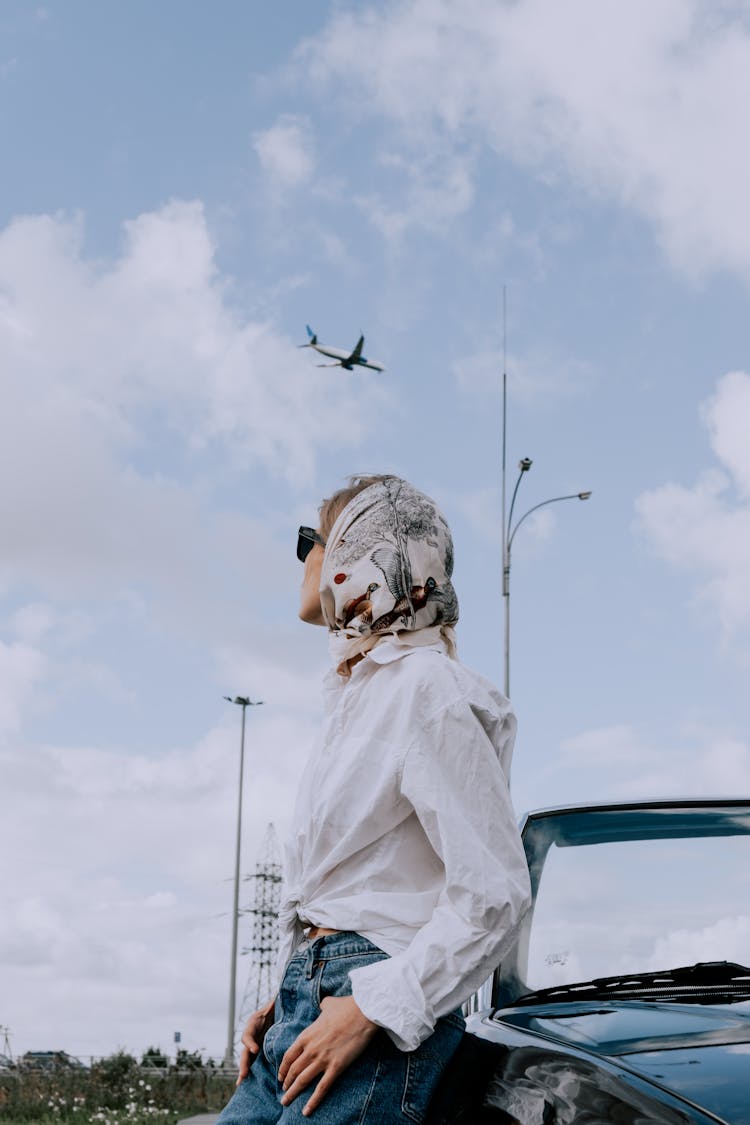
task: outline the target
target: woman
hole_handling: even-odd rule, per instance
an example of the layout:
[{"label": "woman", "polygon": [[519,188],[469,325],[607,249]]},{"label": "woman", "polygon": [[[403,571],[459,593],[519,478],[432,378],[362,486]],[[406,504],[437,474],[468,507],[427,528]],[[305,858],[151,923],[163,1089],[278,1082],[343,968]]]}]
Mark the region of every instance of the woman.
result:
[{"label": "woman", "polygon": [[286,859],[280,962],[283,977],[278,997],[250,1018],[244,1033],[238,1090],[222,1114],[221,1125],[287,1125],[313,1113],[321,1125],[423,1122],[437,1081],[464,1033],[459,1005],[481,984],[509,947],[528,900],[528,873],[506,785],[516,724],[508,703],[488,682],[456,661],[454,631],[459,606],[451,582],[453,551],[448,524],[433,502],[402,479],[386,476],[358,478],[321,505],[319,529],[301,528],[297,554],[305,564],[300,611],[303,621],[328,627],[333,666],[324,685],[326,721],[301,777]]}]

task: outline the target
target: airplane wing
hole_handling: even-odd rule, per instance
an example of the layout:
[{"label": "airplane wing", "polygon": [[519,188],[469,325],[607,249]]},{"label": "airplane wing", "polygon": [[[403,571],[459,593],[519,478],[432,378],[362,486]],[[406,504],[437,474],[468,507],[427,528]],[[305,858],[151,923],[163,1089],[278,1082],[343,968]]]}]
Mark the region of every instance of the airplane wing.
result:
[{"label": "airplane wing", "polygon": [[343,365],[359,364],[364,342],[364,336],[361,335],[352,353],[343,361]]}]

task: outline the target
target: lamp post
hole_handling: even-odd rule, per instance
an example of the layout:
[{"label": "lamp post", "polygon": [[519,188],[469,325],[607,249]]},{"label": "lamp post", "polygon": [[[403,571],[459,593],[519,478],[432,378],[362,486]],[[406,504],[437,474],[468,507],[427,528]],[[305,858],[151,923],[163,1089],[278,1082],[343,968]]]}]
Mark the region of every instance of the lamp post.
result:
[{"label": "lamp post", "polygon": [[519,473],[514,489],[507,521],[503,526],[503,586],[502,590],[505,608],[504,621],[504,691],[507,698],[510,693],[510,580],[512,543],[520,526],[532,513],[548,505],[567,500],[588,500],[593,493],[589,490],[550,498],[532,506],[513,524],[513,514],[519,487],[525,473],[529,471],[533,462],[528,458],[523,458],[519,463]]},{"label": "lamp post", "polygon": [[502,426],[501,449],[501,549],[503,572],[502,594],[504,601],[504,691],[507,698],[510,693],[510,570],[512,541],[517,530],[527,517],[540,508],[549,504],[571,499],[587,500],[592,494],[590,490],[569,495],[551,498],[535,505],[521,516],[514,527],[512,523],[514,506],[522,477],[532,466],[531,458],[523,458],[519,463],[519,476],[515,484],[509,513],[506,520],[506,499],[507,493],[506,476],[507,428],[507,289],[503,284],[502,293]]},{"label": "lamp post", "polygon": [[225,695],[224,700],[242,707],[240,760],[236,841],[232,922],[232,936],[230,970],[229,1012],[228,1021],[227,1042],[223,1065],[232,1068],[234,1064],[234,1027],[235,1021],[237,950],[239,902],[240,861],[242,814],[246,710],[248,706],[262,705],[263,701],[252,701],[247,697],[237,696],[233,699]]}]

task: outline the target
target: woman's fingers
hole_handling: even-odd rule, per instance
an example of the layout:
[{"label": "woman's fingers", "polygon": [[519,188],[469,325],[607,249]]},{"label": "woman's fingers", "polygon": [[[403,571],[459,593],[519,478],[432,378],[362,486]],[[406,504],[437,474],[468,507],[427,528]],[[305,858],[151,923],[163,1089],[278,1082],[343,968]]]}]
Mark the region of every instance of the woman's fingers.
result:
[{"label": "woman's fingers", "polygon": [[303,1116],[308,1116],[313,1113],[317,1106],[321,1103],[336,1079],[336,1075],[333,1071],[327,1070],[321,1077],[316,1086],[313,1092],[302,1110]]},{"label": "woman's fingers", "polygon": [[319,1075],[323,1074],[320,1080],[321,1083],[329,1073],[324,1062],[315,1059],[308,1062],[295,1076],[288,1086],[281,1100],[282,1105],[287,1105],[292,1101]]},{"label": "woman's fingers", "polygon": [[240,1054],[238,1079],[236,1084],[239,1085],[248,1075],[252,1064],[259,1050],[259,1045],[251,1036],[246,1029],[242,1037],[243,1046]]},{"label": "woman's fingers", "polygon": [[256,1038],[258,1034],[256,1027],[249,1022],[243,1032],[241,1039],[244,1048],[256,1055],[260,1046],[260,1037]]},{"label": "woman's fingers", "polygon": [[294,1062],[302,1055],[305,1049],[306,1039],[306,1034],[304,1031],[288,1049],[283,1056],[278,1073],[278,1079],[283,1086],[285,1085],[289,1071]]},{"label": "woman's fingers", "polygon": [[241,1041],[244,1046],[240,1055],[238,1085],[248,1076],[251,1065],[260,1050],[267,1029],[273,1019],[273,1000],[267,1006],[251,1014],[242,1033]]},{"label": "woman's fingers", "polygon": [[247,1048],[243,1047],[240,1055],[239,1072],[236,1082],[237,1087],[249,1074],[251,1059],[249,1052]]},{"label": "woman's fingers", "polygon": [[326,1057],[324,1053],[309,1048],[302,1051],[290,1065],[282,1082],[282,1087],[285,1093],[290,1092],[290,1101],[295,1095],[291,1093],[293,1087],[304,1088],[298,1085],[300,1077],[313,1069],[315,1073],[319,1073],[326,1068]]},{"label": "woman's fingers", "polygon": [[338,1076],[360,1055],[377,1031],[377,1026],[365,1017],[351,996],[338,998],[328,997],[322,1001],[320,1017],[302,1032],[283,1057],[278,1076],[284,1088],[282,1104],[289,1105],[313,1080],[318,1079],[315,1090],[302,1112],[307,1117],[323,1099]]}]

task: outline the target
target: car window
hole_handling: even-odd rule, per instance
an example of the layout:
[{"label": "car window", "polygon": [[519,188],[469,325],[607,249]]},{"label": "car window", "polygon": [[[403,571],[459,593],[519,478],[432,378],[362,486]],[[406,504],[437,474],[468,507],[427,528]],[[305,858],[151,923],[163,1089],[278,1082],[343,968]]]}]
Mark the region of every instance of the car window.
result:
[{"label": "car window", "polygon": [[750,965],[750,835],[606,842],[585,846],[551,846],[545,860],[531,928],[527,985],[531,990],[623,973],[663,970],[700,961],[727,960]]}]

